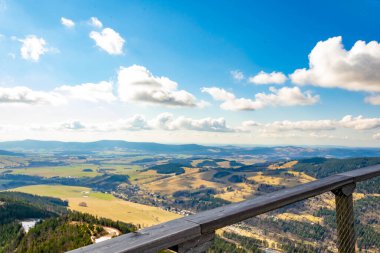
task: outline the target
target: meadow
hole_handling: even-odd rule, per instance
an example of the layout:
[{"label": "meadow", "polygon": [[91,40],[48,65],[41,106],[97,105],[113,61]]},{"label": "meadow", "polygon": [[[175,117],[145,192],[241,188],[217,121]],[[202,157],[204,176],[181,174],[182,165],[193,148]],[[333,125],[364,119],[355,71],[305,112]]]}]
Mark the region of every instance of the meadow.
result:
[{"label": "meadow", "polygon": [[12,169],[12,174],[27,175],[34,176],[38,176],[47,178],[56,177],[70,177],[74,178],[85,177],[93,177],[101,175],[106,171],[111,173],[118,174],[128,175],[133,178],[135,178],[142,166],[136,165],[130,165],[108,164],[104,165],[86,164],[72,164],[74,165],[60,166],[53,166],[35,167],[31,167]]},{"label": "meadow", "polygon": [[[181,217],[178,215],[159,208],[135,203],[119,199],[110,194],[92,191],[90,188],[73,186],[51,185],[33,185],[12,189],[12,191],[16,191],[43,196],[56,197],[68,201],[70,209],[95,215],[99,217],[103,217],[135,224],[144,227],[150,226]],[[84,202],[87,206],[79,205]]]}]

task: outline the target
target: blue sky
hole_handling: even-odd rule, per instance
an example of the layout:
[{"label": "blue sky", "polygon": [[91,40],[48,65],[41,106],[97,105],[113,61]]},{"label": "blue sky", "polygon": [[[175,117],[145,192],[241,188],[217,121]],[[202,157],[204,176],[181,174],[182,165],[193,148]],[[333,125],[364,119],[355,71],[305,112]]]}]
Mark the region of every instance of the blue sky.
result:
[{"label": "blue sky", "polygon": [[380,146],[380,70],[380,21],[378,17],[380,2],[375,0],[355,1],[93,1],[38,1],[22,1],[0,0],[0,140],[9,140],[30,138],[89,141],[99,139],[121,139],[135,141],[153,141],[171,143],[186,143],[191,142],[215,144],[308,145]]}]

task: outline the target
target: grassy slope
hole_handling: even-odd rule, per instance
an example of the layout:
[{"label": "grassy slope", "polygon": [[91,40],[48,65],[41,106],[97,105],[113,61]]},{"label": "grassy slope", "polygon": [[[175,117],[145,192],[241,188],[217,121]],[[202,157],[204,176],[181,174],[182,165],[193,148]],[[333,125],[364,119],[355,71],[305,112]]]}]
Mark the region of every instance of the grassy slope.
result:
[{"label": "grassy slope", "polygon": [[[12,169],[12,174],[18,174],[35,176],[39,176],[48,178],[53,177],[75,177],[73,178],[82,177],[93,177],[104,174],[96,171],[101,168],[106,169],[113,169],[109,171],[109,173],[122,174],[129,175],[134,177],[138,174],[138,170],[142,168],[137,165],[123,165],[107,164],[100,166],[92,164],[74,164],[76,165],[62,166],[55,166],[37,167],[33,167]],[[88,172],[82,171],[85,169],[92,169],[92,172]]]},{"label": "grassy slope", "polygon": [[[95,171],[98,169],[98,166],[90,164],[85,164],[81,165],[60,166],[38,167],[34,167],[19,169],[13,169],[12,174],[19,174],[37,176],[46,177],[48,178],[57,176],[62,177],[93,177],[99,175],[101,175]],[[88,168],[94,170],[91,172],[85,172],[82,170]]]},{"label": "grassy slope", "polygon": [[[70,209],[112,219],[140,225],[146,227],[170,220],[180,217],[179,215],[154,207],[133,203],[116,198],[110,194],[108,194],[97,192],[92,192],[90,188],[69,186],[53,185],[36,185],[32,186],[28,186],[12,189],[12,191],[18,191],[38,195],[56,197],[69,201],[69,207]],[[87,207],[78,206],[80,202],[86,202]]]}]

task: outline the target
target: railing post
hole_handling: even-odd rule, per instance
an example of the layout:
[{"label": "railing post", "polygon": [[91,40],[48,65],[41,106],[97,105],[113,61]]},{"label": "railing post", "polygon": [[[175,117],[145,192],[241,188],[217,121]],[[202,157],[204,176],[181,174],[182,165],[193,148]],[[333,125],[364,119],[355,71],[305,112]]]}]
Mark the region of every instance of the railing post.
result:
[{"label": "railing post", "polygon": [[336,208],[337,231],[338,243],[338,253],[355,253],[355,246],[356,242],[354,224],[353,196],[352,194],[354,191],[356,186],[353,182],[352,184],[346,185],[341,188],[331,191],[335,194]]},{"label": "railing post", "polygon": [[172,249],[180,253],[205,253],[211,247],[215,234],[213,231],[212,233],[204,234],[198,237],[180,244],[174,248]]}]

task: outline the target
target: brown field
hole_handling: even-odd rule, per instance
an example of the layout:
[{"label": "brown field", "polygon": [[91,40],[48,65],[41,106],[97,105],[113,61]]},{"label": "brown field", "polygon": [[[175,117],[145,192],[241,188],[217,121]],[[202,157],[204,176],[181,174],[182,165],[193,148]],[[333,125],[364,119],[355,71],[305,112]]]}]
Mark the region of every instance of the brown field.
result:
[{"label": "brown field", "polygon": [[285,163],[281,165],[276,164],[272,164],[268,166],[268,169],[274,170],[279,169],[289,169],[293,167],[294,165],[298,163],[298,161],[292,161]]},{"label": "brown field", "polygon": [[255,192],[255,188],[251,185],[244,183],[236,183],[238,184],[234,184],[233,189],[235,190],[231,191],[227,191],[227,187],[223,188],[224,192],[219,194],[215,195],[215,197],[218,197],[228,201],[235,202],[239,202],[247,199],[251,197]]},{"label": "brown field", "polygon": [[222,162],[217,162],[218,165],[223,168],[231,168],[230,163],[230,161],[224,161]]},{"label": "brown field", "polygon": [[276,177],[270,176],[262,175],[262,172],[258,172],[255,176],[252,176],[247,179],[253,180],[256,182],[260,183],[264,183],[266,184],[278,186],[279,185],[283,185],[283,181],[284,179],[280,177]]},{"label": "brown field", "polygon": [[164,194],[172,194],[177,191],[182,190],[186,190],[197,189],[203,186],[212,188],[221,189],[224,185],[217,183],[208,181],[203,179],[202,176],[203,173],[199,173],[199,169],[189,168],[185,168],[185,173],[180,175],[168,177],[168,178],[161,179],[147,183],[141,185],[141,187],[150,191],[157,192]]},{"label": "brown field", "polygon": [[317,223],[322,224],[323,222],[323,218],[314,216],[310,214],[302,214],[286,213],[282,213],[275,216],[279,219],[290,221],[293,220],[303,222]]},{"label": "brown field", "polygon": [[[114,220],[118,220],[146,227],[168,221],[179,217],[181,216],[158,208],[126,201],[117,198],[110,194],[94,192],[89,188],[72,186],[52,185],[33,185],[12,189],[12,191],[18,191],[43,196],[56,197],[64,200],[68,200],[70,209],[82,212],[84,212],[101,217],[109,218]],[[88,207],[79,206],[80,202],[85,202]]]}]

